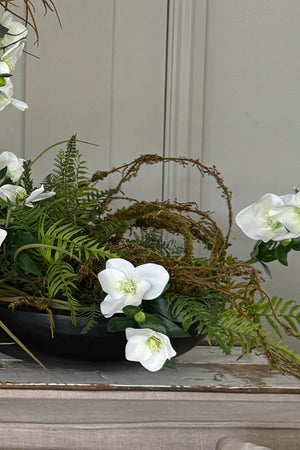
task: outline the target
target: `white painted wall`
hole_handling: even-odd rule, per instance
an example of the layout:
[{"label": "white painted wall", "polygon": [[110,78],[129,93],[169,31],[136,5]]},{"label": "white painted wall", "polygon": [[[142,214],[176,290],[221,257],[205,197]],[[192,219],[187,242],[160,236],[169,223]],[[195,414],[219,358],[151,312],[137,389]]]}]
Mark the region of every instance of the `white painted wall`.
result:
[{"label": "white painted wall", "polygon": [[[290,192],[294,184],[299,186],[300,106],[300,1],[293,0],[87,0],[84,12],[82,0],[57,0],[63,27],[61,31],[54,16],[40,17],[41,37],[39,49],[30,48],[41,60],[26,57],[26,86],[19,75],[16,90],[31,106],[25,115],[17,111],[8,111],[1,114],[2,124],[1,146],[30,158],[45,147],[76,132],[80,138],[100,143],[99,149],[85,146],[81,150],[92,169],[107,168],[132,159],[142,153],[152,152],[169,155],[199,157],[204,164],[216,164],[233,192],[233,205],[235,213],[268,191],[280,194]],[[225,210],[210,183],[202,183],[198,175],[166,169],[164,175],[164,198],[175,197],[179,200],[201,200],[202,209],[216,210],[216,218],[225,225]],[[288,271],[272,263],[273,280],[265,283],[271,293],[298,300],[298,273],[300,265],[300,255],[293,254]],[[143,173],[129,195],[139,193],[142,198],[161,197],[162,173],[160,168],[153,168],[149,177]],[[235,226],[232,236],[232,252],[246,260],[254,243]],[[37,167],[37,174],[48,172],[54,155],[50,154]],[[165,48],[168,30],[168,54]],[[165,87],[165,70],[167,66],[167,83]]]},{"label": "white painted wall", "polygon": [[[9,127],[10,133],[5,142],[5,148],[31,158],[49,145],[68,138],[76,132],[79,138],[99,144],[99,148],[84,146],[80,148],[92,172],[101,169],[105,170],[133,159],[143,153],[163,153],[165,64],[167,8],[167,0],[88,0],[84,8],[82,0],[57,0],[56,4],[63,26],[61,30],[54,14],[44,17],[42,8],[38,13],[38,22],[40,29],[40,44],[37,49],[32,42],[26,48],[40,58],[26,57],[26,79],[21,98],[25,97],[30,109],[25,114],[14,112],[14,124]],[[152,198],[154,192],[157,197],[161,197],[162,174],[160,169],[154,169],[148,183],[140,182],[129,194],[139,191],[142,198]],[[38,177],[43,177],[51,168],[55,150],[39,161],[36,172]],[[19,129],[23,130],[20,143],[20,133],[15,131],[16,122]]]},{"label": "white painted wall", "polygon": [[[233,206],[235,212],[255,201],[266,192],[272,192],[280,195],[291,192],[294,185],[299,185],[300,149],[300,35],[299,31],[300,17],[300,2],[296,0],[208,0],[207,5],[207,13],[205,91],[202,157],[206,164],[216,164],[233,192]],[[293,254],[289,259],[289,269],[274,263],[270,265],[273,276],[266,284],[268,292],[300,301],[298,284],[300,264],[300,254]],[[242,258],[246,258],[253,245],[251,240],[243,236],[241,231],[235,227],[232,234],[233,252]],[[214,201],[210,194],[201,196],[203,209],[210,208]],[[217,212],[218,217],[224,217],[222,210]]]}]

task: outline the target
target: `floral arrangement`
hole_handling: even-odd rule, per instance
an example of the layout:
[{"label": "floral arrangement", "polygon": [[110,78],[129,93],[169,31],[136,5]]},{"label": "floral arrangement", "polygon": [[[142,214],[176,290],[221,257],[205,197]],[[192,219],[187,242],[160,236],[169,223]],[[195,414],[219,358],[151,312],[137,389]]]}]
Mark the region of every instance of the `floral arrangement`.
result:
[{"label": "floral arrangement", "polygon": [[[26,161],[5,150],[0,155],[0,303],[10,308],[44,312],[49,318],[49,332],[55,337],[55,314],[59,311],[69,315],[75,326],[79,317],[84,318],[83,334],[98,325],[98,320],[104,317],[109,332],[124,332],[128,341],[123,352],[129,361],[139,362],[149,371],[156,371],[165,366],[174,367],[176,341],[196,335],[205,335],[208,342],[218,344],[227,355],[235,344],[239,344],[243,354],[256,350],[264,353],[272,365],[285,373],[300,376],[300,356],[283,344],[282,331],[299,338],[300,308],[295,302],[269,297],[262,287],[260,275],[251,263],[242,261],[227,253],[233,220],[230,192],[216,168],[203,165],[200,161],[188,158],[167,158],[157,155],[143,155],[133,161],[107,171],[99,170],[90,177],[77,147],[79,141],[74,134],[66,143],[65,148],[59,150],[54,160],[54,169],[45,177],[42,186],[35,186],[31,171],[34,163],[55,144],[42,151],[33,161]],[[161,163],[192,167],[203,177],[212,177],[227,206],[228,212],[228,230],[224,234],[211,214],[200,210],[197,204],[166,201],[141,201],[126,197],[125,184],[135,180],[142,166],[150,167]],[[294,223],[288,217],[297,200],[297,194],[289,198],[276,198],[269,194],[257,204],[245,209],[236,218],[238,224],[252,239],[260,239],[252,262],[259,261],[266,262],[262,255],[266,247],[283,261],[282,253],[297,246]],[[10,104],[24,110],[28,106],[12,98],[11,74],[23,49],[27,31],[25,26],[16,22],[8,10],[1,18],[0,41],[2,54],[0,62],[0,99],[3,109]],[[114,188],[101,190],[101,183],[113,174],[120,176]],[[29,353],[30,352],[6,326],[0,319],[0,326]],[[115,200],[124,202],[122,207],[114,208]],[[195,255],[195,242],[201,247],[200,254]]]}]

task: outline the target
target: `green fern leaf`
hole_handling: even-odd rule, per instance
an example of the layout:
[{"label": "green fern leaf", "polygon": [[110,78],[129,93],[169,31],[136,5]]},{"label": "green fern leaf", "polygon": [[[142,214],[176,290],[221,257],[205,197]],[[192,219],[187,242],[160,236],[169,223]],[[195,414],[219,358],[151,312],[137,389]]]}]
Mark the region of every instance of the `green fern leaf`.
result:
[{"label": "green fern leaf", "polygon": [[75,325],[76,322],[76,311],[79,304],[77,300],[74,296],[74,293],[77,289],[77,287],[73,280],[76,276],[74,269],[71,265],[64,261],[59,261],[49,266],[48,270],[46,274],[48,285],[48,290],[50,298],[52,298],[60,294],[65,298],[66,298],[69,304],[72,320]]}]

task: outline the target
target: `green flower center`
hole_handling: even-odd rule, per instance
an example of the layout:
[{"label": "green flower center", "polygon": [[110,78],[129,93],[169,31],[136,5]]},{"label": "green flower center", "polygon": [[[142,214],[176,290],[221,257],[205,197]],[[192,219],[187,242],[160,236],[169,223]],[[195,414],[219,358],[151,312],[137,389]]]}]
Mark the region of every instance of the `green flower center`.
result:
[{"label": "green flower center", "polygon": [[155,336],[150,336],[146,341],[146,345],[149,347],[152,352],[160,352],[163,348],[163,343],[160,339]]},{"label": "green flower center", "polygon": [[275,219],[272,218],[268,215],[267,214],[266,222],[269,228],[275,231],[281,229],[283,226],[280,222]]},{"label": "green flower center", "polygon": [[293,210],[296,215],[300,218],[300,207],[296,206],[294,206]]},{"label": "green flower center", "polygon": [[120,289],[123,295],[135,295],[137,290],[137,287],[136,283],[132,280],[127,280],[125,281],[120,281]]}]

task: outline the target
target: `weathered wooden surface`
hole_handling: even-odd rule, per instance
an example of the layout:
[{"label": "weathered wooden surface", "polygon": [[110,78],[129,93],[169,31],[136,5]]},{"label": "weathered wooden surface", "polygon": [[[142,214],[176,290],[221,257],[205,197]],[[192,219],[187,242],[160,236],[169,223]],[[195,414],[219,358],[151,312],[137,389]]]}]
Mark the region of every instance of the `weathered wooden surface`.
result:
[{"label": "weathered wooden surface", "polygon": [[49,357],[43,361],[49,369],[48,373],[33,362],[19,360],[3,355],[0,359],[0,388],[14,387],[18,388],[25,387],[38,388],[112,390],[137,389],[172,390],[250,392],[279,392],[283,389],[287,392],[300,393],[300,380],[289,376],[284,376],[277,371],[270,369],[264,357],[253,354],[239,359],[240,350],[235,347],[231,356],[224,356],[219,348],[203,346],[197,347],[177,359],[177,370],[166,369],[153,373],[149,372],[137,363],[124,362],[83,362],[51,358]]},{"label": "weathered wooden surface", "polygon": [[283,394],[253,394],[190,392],[139,392],[132,390],[127,392],[99,391],[84,391],[16,389],[0,390],[1,420],[0,433],[1,449],[82,449],[133,450],[181,449],[214,450],[219,440],[224,437],[231,437],[265,446],[274,450],[299,450],[300,432],[299,395]]},{"label": "weathered wooden surface", "polygon": [[165,370],[155,373],[150,373],[137,364],[127,362],[117,363],[83,363],[67,360],[47,359],[48,373],[32,362],[25,362],[1,354],[0,366],[0,435],[1,449],[72,449],[135,450],[180,449],[214,450],[219,440],[228,436],[276,450],[296,450],[300,448],[300,382],[295,378],[284,376],[269,368],[264,358],[254,355],[238,360],[239,349],[234,349],[233,356],[225,357],[217,348],[198,347],[178,358],[177,370]]}]

